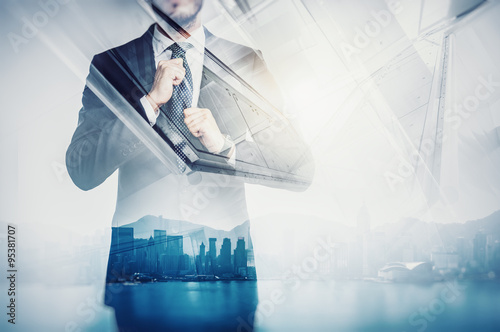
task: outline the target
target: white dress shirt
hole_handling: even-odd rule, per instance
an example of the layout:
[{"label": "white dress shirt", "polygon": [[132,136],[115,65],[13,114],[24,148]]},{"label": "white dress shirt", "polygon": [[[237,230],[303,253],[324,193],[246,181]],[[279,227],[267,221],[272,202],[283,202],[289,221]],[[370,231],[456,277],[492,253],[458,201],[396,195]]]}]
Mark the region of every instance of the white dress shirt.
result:
[{"label": "white dress shirt", "polygon": [[[203,27],[200,27],[191,34],[191,36],[184,41],[193,45],[194,46],[186,51],[186,59],[192,75],[193,83],[193,94],[192,107],[197,107],[200,91],[203,67],[203,63],[205,44],[205,33]],[[159,61],[171,59],[172,54],[171,50],[167,50],[168,47],[172,45],[174,41],[164,35],[159,31],[157,26],[155,26],[152,44],[155,61],[155,66],[157,69]],[[151,127],[155,124],[159,113],[158,109],[155,111],[145,96],[140,99]]]}]

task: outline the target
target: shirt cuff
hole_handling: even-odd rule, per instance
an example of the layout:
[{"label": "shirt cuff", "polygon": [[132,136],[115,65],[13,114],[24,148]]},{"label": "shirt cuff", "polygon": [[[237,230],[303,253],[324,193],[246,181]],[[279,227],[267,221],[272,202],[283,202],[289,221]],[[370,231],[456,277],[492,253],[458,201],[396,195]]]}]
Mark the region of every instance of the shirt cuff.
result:
[{"label": "shirt cuff", "polygon": [[237,151],[236,144],[233,149],[234,149],[232,154],[230,158],[227,161],[227,162],[230,166],[235,167],[236,159],[236,153]]},{"label": "shirt cuff", "polygon": [[155,111],[149,102],[146,95],[140,99],[140,102],[145,111],[145,113],[149,122],[151,126],[155,126],[157,118],[159,114],[159,110]]}]

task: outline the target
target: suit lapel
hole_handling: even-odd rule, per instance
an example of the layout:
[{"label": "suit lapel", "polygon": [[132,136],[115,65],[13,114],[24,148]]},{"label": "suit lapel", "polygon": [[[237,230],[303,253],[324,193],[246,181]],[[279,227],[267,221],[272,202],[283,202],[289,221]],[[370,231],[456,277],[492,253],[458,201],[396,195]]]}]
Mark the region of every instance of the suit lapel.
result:
[{"label": "suit lapel", "polygon": [[144,91],[149,91],[151,88],[154,80],[155,68],[154,54],[152,45],[152,41],[154,30],[154,23],[142,36],[137,39],[127,48],[118,48],[118,54],[125,62],[125,64],[134,76]]},{"label": "suit lapel", "polygon": [[136,49],[136,56],[138,68],[138,77],[142,86],[148,91],[152,86],[156,69],[155,65],[154,54],[152,45],[152,41],[154,30],[154,23],[148,30],[138,41]]}]

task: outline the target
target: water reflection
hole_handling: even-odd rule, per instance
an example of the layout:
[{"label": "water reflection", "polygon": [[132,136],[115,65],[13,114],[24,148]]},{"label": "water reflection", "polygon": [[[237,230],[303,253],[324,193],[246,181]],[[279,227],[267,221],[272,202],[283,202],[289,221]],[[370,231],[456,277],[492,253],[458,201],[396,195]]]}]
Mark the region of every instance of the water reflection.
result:
[{"label": "water reflection", "polygon": [[120,331],[243,331],[247,332],[252,331],[253,317],[257,304],[257,281],[184,282],[178,281],[169,282],[138,284],[109,284],[106,291],[108,304],[115,309],[116,320]]},{"label": "water reflection", "polygon": [[497,331],[500,324],[500,283],[496,281],[461,281],[451,280],[444,282],[421,284],[387,284],[359,281],[309,281],[301,280],[297,283],[287,283],[280,280],[261,280],[255,281],[201,282],[177,282],[119,285],[114,289],[110,304],[114,307],[119,331],[232,331],[245,332],[252,331],[253,320],[256,316],[255,327],[259,332],[290,331],[459,331]]}]

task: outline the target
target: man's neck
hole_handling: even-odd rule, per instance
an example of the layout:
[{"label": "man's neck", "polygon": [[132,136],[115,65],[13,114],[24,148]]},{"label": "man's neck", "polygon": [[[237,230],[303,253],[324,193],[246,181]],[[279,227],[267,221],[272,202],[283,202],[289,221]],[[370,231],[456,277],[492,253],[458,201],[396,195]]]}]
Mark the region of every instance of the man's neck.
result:
[{"label": "man's neck", "polygon": [[[158,30],[159,32],[168,38],[174,41],[175,42],[181,42],[185,40],[186,38],[179,33],[174,29],[167,25],[165,29],[164,29],[158,24],[157,23]],[[200,17],[197,17],[196,20],[187,26],[182,28],[190,35],[199,28],[201,27],[201,22]]]}]

